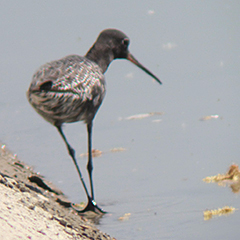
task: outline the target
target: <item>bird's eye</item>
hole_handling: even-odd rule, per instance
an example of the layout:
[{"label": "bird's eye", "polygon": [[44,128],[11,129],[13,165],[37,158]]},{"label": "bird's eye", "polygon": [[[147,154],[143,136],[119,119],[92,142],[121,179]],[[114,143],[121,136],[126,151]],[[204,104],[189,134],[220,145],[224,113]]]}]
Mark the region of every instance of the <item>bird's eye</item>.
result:
[{"label": "bird's eye", "polygon": [[129,39],[128,38],[124,38],[122,41],[122,45],[125,45],[123,46],[128,47],[129,43]]}]

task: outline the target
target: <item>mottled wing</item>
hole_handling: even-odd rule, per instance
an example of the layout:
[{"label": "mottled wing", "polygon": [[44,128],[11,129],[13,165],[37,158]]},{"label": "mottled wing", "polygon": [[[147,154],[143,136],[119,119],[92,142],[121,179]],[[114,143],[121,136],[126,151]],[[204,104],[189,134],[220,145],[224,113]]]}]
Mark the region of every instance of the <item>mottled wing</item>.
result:
[{"label": "mottled wing", "polygon": [[43,116],[48,121],[55,125],[60,125],[65,122],[73,122],[83,120],[87,122],[91,121],[94,117],[105,95],[105,80],[102,71],[98,65],[84,57],[73,55],[49,63],[44,65],[34,74],[33,79],[27,94],[29,101],[39,114]]}]

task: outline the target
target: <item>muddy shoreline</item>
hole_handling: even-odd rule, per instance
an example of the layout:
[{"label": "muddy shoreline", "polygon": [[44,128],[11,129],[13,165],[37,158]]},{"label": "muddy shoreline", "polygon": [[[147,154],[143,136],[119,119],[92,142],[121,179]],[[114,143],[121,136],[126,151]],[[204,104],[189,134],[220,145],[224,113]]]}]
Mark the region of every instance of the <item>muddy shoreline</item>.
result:
[{"label": "muddy shoreline", "polygon": [[21,161],[1,144],[0,155],[0,239],[47,239],[84,239],[113,240],[115,239],[97,229],[90,219],[94,217],[96,221],[97,216],[88,215],[86,216],[81,216],[72,208],[70,203],[62,192],[41,176],[36,173],[33,169]]}]

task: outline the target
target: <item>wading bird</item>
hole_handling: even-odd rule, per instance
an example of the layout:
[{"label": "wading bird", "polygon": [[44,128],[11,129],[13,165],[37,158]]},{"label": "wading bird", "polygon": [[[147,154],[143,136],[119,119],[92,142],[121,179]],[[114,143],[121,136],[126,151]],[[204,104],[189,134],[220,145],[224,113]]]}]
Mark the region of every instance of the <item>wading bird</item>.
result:
[{"label": "wading bird", "polygon": [[[82,212],[88,211],[103,212],[95,202],[94,195],[92,173],[93,168],[92,159],[92,125],[94,117],[102,102],[106,92],[104,74],[111,62],[115,59],[127,59],[143,70],[161,84],[161,81],[153,74],[135,59],[128,49],[129,43],[129,38],[121,31],[114,29],[106,29],[100,33],[96,41],[84,57],[76,55],[67,56],[59,60],[53,61],[42,66],[37,70],[33,76],[30,86],[27,92],[27,96],[28,100],[35,110],[47,121],[56,127],[65,143],[67,148],[76,168],[88,199],[88,203]],[[87,124],[88,142],[88,159],[87,168],[90,182],[91,196],[89,193],[76,160],[75,155],[75,151],[68,142],[66,137],[63,132],[62,127],[63,123],[77,122],[78,121],[83,121]]]}]

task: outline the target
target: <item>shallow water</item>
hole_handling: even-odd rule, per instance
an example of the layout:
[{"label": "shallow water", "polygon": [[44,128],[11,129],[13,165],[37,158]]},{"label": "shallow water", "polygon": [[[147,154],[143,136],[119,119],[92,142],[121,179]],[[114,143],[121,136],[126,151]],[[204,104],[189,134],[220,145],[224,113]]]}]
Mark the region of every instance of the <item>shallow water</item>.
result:
[{"label": "shallow water", "polygon": [[[57,131],[34,112],[26,99],[25,93],[30,83],[32,75],[41,64],[73,53],[83,55],[95,40],[100,31],[109,27],[119,28],[131,38],[130,50],[135,57],[161,79],[163,86],[159,85],[143,72],[127,61],[121,60],[113,62],[106,73],[107,85],[107,95],[94,121],[94,148],[103,151],[103,155],[94,159],[94,183],[97,203],[110,213],[101,219],[99,228],[119,239],[225,239],[239,237],[239,210],[228,216],[216,217],[208,221],[203,221],[203,211],[228,205],[239,209],[239,195],[231,192],[230,188],[205,183],[201,180],[207,176],[225,172],[232,163],[239,163],[239,130],[240,115],[238,110],[239,100],[240,53],[239,48],[239,15],[240,5],[234,2],[220,1],[175,2],[169,1],[122,1],[118,3],[106,0],[104,6],[99,2],[92,5],[78,1],[53,1],[46,3],[30,1],[13,2],[9,1],[2,1],[0,11],[0,29],[2,33],[1,55],[0,102],[1,116],[0,114],[1,131],[0,140],[17,153],[20,158],[56,184],[75,202],[86,201],[84,193],[71,160]],[[77,151],[79,163],[87,182],[86,159],[79,154],[86,152],[86,127],[81,123],[67,124],[64,129],[69,140]],[[125,120],[128,116],[162,111],[165,115],[157,115],[141,119]],[[127,213],[131,213],[129,220],[123,221],[117,219]],[[212,115],[220,116],[203,122],[199,119]],[[121,152],[110,152],[110,148],[126,148]]]}]

